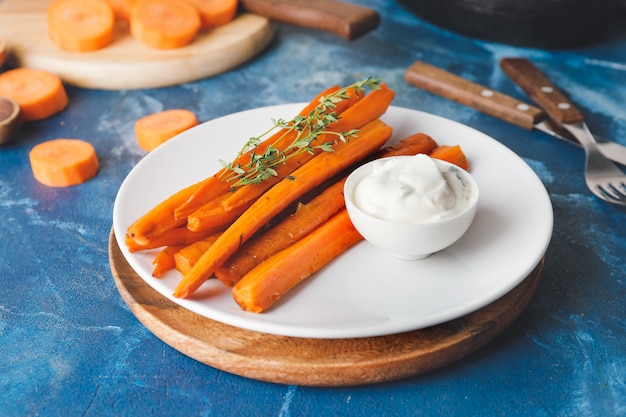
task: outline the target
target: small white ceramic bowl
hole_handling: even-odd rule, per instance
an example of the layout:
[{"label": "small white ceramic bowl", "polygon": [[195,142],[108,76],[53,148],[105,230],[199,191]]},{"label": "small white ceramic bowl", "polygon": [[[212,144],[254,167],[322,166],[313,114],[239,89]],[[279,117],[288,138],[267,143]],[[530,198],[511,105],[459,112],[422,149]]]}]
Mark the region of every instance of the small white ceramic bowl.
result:
[{"label": "small white ceramic bowl", "polygon": [[[347,179],[344,185],[344,194],[347,211],[354,226],[365,239],[375,246],[386,251],[394,257],[405,260],[413,260],[422,259],[451,245],[461,238],[469,228],[475,216],[479,194],[478,185],[472,176],[466,171],[457,166],[444,161],[437,160],[442,170],[448,167],[455,169],[465,185],[469,187],[470,193],[467,207],[462,211],[451,217],[433,222],[423,223],[415,223],[397,222],[386,220],[370,215],[359,208],[354,201],[354,189],[358,183],[372,172],[374,161],[364,164],[353,171]],[[407,158],[402,156],[391,158]]]}]

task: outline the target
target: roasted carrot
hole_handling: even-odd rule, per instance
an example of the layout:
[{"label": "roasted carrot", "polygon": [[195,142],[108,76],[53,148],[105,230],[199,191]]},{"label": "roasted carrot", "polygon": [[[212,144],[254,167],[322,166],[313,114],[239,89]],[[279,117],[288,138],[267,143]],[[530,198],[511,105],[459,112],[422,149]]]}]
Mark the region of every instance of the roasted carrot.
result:
[{"label": "roasted carrot", "polygon": [[97,173],[99,166],[98,159],[94,147],[88,142],[76,139],[55,139],[38,144],[28,153],[34,178],[45,185],[53,187],[65,187],[80,184],[92,178]]},{"label": "roasted carrot", "polygon": [[178,134],[199,124],[197,117],[192,111],[184,109],[171,109],[145,116],[136,121],[134,128],[135,133],[139,146],[143,149],[149,152]]},{"label": "roasted carrot", "polygon": [[165,272],[174,269],[176,265],[175,262],[174,256],[176,252],[185,247],[185,246],[180,245],[178,246],[167,246],[158,253],[155,257],[152,263],[154,267],[153,269],[152,276],[157,278],[161,278]]},{"label": "roasted carrot", "polygon": [[346,142],[339,142],[333,152],[323,152],[266,192],[228,228],[199,260],[196,264],[183,278],[174,291],[174,296],[184,298],[189,296],[207,279],[247,240],[266,223],[307,192],[358,161],[373,153],[388,140],[393,129],[378,119],[364,126],[357,136]]},{"label": "roasted carrot", "polygon": [[[128,238],[135,242],[136,246],[141,247],[153,244],[156,239],[168,231],[186,224],[187,219],[176,219],[174,215],[174,209],[185,201],[202,185],[202,180],[185,188],[175,193],[167,198],[140,217],[127,228],[127,232]],[[127,244],[129,243],[127,238]]]},{"label": "roasted carrot", "polygon": [[190,43],[195,37],[201,26],[201,21],[198,11],[189,3],[178,0],[139,0],[131,10],[130,21],[130,30],[132,35],[145,44],[156,49],[170,49],[182,47]]},{"label": "roasted carrot", "polygon": [[470,169],[469,168],[469,164],[467,160],[466,156],[459,145],[442,145],[433,150],[429,156],[432,158],[443,160],[454,164],[466,170]]},{"label": "roasted carrot", "polygon": [[233,287],[232,292],[234,299],[242,309],[256,313],[263,312],[272,305],[283,295],[302,281],[326,265],[340,254],[362,239],[352,224],[346,210],[344,209],[321,226],[296,243],[263,262],[248,273]]},{"label": "roasted carrot", "polygon": [[[337,133],[348,132],[355,129],[359,129],[363,126],[372,121],[377,119],[385,113],[391,102],[395,94],[393,91],[383,84],[380,90],[375,90],[366,95],[361,99],[351,102],[350,106],[340,109],[339,113],[339,117],[337,121],[329,124],[326,130]],[[224,201],[224,209],[228,211],[237,207],[241,204],[246,204],[255,199],[271,186],[271,182],[264,181],[263,183],[238,188],[230,197]],[[309,159],[314,155],[305,154],[298,160],[304,162]],[[323,143],[331,135],[323,135],[318,139],[318,143]],[[290,173],[289,169],[285,169],[286,174]],[[280,174],[275,180],[282,179]],[[359,110],[354,111],[355,107]]]},{"label": "roasted carrot", "polygon": [[69,100],[62,82],[59,77],[46,71],[20,67],[5,72],[0,75],[0,95],[8,96],[13,99],[20,105],[23,121],[30,121],[43,119],[51,116],[64,109],[67,105]]},{"label": "roasted carrot", "polygon": [[236,15],[238,6],[238,0],[185,0],[192,4],[198,10],[201,20],[202,28],[212,28],[224,25],[233,20]]},{"label": "roasted carrot", "polygon": [[229,225],[248,208],[252,205],[252,202],[246,205],[242,205],[233,210],[225,211],[222,206],[223,198],[216,198],[198,209],[187,217],[187,228],[192,231],[199,232],[206,230],[213,230],[219,228],[224,228]]},{"label": "roasted carrot", "polygon": [[183,274],[185,274],[194,266],[197,261],[210,247],[218,238],[221,233],[217,232],[210,235],[203,239],[186,246],[178,251],[174,256],[175,266],[177,270]]},{"label": "roasted carrot", "polygon": [[306,204],[299,204],[295,213],[291,215],[273,227],[248,241],[220,267],[216,269],[215,274],[226,285],[231,286],[238,282],[242,277],[254,267],[266,259],[283,249],[293,244],[324,222],[344,206],[343,193],[344,180],[340,180],[326,189]]},{"label": "roasted carrot", "polygon": [[48,30],[50,38],[64,50],[75,52],[84,52],[98,50],[108,46],[113,40],[115,21],[113,10],[110,4],[103,0],[55,0],[48,6],[47,13]]},{"label": "roasted carrot", "polygon": [[[226,169],[220,169],[216,174],[204,180],[199,188],[184,202],[175,210],[175,218],[185,218],[205,204],[209,203],[213,199],[229,191],[231,187],[228,182],[220,180]],[[275,143],[286,133],[287,129],[281,129],[258,145],[258,147],[242,154],[234,163],[244,165],[248,163],[253,152],[264,152],[267,147]],[[323,91],[302,109],[298,116],[307,116],[318,104],[322,98],[338,90],[340,86],[333,86]]]},{"label": "roasted carrot", "polygon": [[[267,258],[288,247],[316,228],[339,210],[345,206],[343,195],[343,186],[345,177],[334,184],[328,187],[320,194],[315,197],[307,204],[300,204],[296,212],[268,230],[254,237],[246,243],[220,267],[215,271],[215,275],[227,285],[234,285],[249,271]],[[407,137],[397,143],[382,150],[375,156],[380,158],[401,155],[412,155],[420,153],[428,154],[438,145],[431,137],[422,133],[418,133]]]},{"label": "roasted carrot", "polygon": [[372,120],[372,115],[380,113],[378,117],[385,113],[395,96],[395,92],[384,83],[382,83],[379,89],[371,91],[364,97],[346,110],[338,121],[331,126],[334,131],[343,132],[350,130],[350,126],[357,125],[364,125]]},{"label": "roasted carrot", "polygon": [[127,232],[125,242],[130,252],[137,252],[142,250],[155,249],[165,246],[188,245],[200,240],[221,229],[209,230],[205,230],[201,232],[195,232],[190,230],[184,226],[174,228],[170,229],[155,237],[140,243]]}]

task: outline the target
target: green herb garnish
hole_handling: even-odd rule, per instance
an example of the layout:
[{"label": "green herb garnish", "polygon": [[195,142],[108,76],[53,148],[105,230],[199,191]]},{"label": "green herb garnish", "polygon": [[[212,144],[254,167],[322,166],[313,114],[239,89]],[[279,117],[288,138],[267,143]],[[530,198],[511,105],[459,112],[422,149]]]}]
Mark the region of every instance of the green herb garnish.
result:
[{"label": "green herb garnish", "polygon": [[[219,161],[224,168],[220,178],[232,183],[232,189],[243,185],[259,183],[271,177],[278,175],[275,169],[289,159],[306,152],[313,154],[317,150],[332,152],[333,142],[316,143],[320,135],[329,134],[344,142],[357,135],[358,130],[351,130],[347,132],[335,132],[327,130],[328,125],[338,120],[340,116],[335,113],[337,103],[350,98],[348,93],[352,88],[359,93],[367,88],[379,90],[381,81],[371,77],[338,90],[326,96],[320,98],[318,105],[306,116],[297,116],[288,121],[281,119],[272,119],[272,127],[259,136],[250,138],[238,153],[233,162]],[[265,137],[273,133],[277,129],[285,129],[284,133],[273,143],[267,146],[264,152],[257,152],[258,147]],[[293,131],[297,132],[292,142],[282,150],[277,148],[275,144]],[[237,162],[243,154],[250,152],[249,163],[241,164]]]}]

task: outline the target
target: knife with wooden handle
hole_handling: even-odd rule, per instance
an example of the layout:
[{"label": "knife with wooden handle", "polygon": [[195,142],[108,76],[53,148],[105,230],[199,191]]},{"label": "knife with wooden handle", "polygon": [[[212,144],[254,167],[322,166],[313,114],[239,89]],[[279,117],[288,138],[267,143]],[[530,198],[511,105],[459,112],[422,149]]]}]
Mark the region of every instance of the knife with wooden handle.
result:
[{"label": "knife with wooden handle", "polygon": [[[580,145],[571,134],[553,123],[545,112],[541,109],[463,78],[444,70],[421,61],[416,61],[406,70],[405,79],[410,84],[465,105],[529,130],[533,128],[544,132],[573,144]],[[600,138],[596,138],[600,149],[605,156],[621,164],[626,165],[626,147],[614,142],[610,142]]]},{"label": "knife with wooden handle", "polygon": [[242,10],[278,21],[305,27],[327,31],[338,35],[348,40],[353,40],[369,32],[377,27],[380,22],[380,16],[376,11],[356,4],[341,2],[333,0],[239,0]]}]

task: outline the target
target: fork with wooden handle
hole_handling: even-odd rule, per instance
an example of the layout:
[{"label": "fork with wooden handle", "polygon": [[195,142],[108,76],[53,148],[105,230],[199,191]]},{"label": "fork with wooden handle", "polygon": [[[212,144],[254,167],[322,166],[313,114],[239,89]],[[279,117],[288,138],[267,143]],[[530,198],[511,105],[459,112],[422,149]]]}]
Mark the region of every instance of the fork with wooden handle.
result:
[{"label": "fork with wooden handle", "polygon": [[596,141],[590,132],[581,113],[574,105],[532,62],[525,58],[505,58],[500,61],[500,65],[503,71],[533,99],[533,101],[543,108],[553,121],[570,132],[582,145],[586,152],[585,178],[587,185],[591,192],[604,201],[614,204],[626,206],[626,175],[612,162],[603,156]]}]

